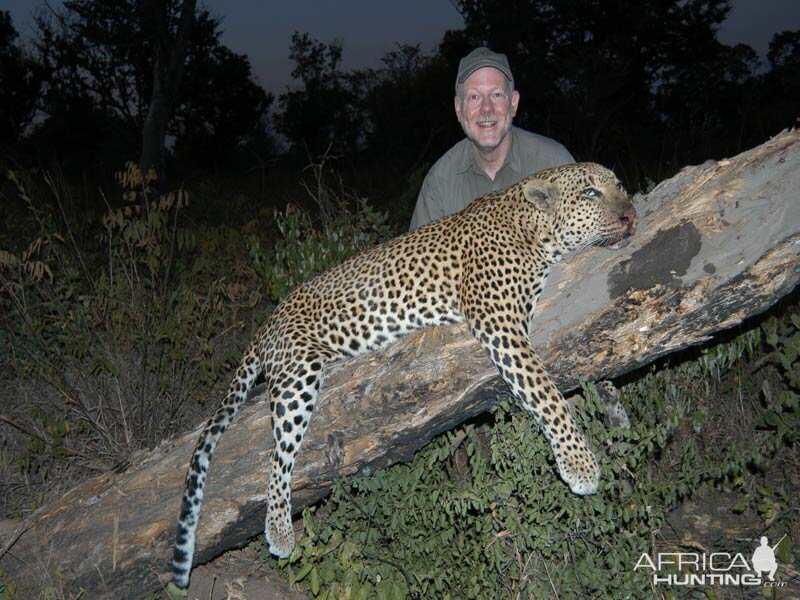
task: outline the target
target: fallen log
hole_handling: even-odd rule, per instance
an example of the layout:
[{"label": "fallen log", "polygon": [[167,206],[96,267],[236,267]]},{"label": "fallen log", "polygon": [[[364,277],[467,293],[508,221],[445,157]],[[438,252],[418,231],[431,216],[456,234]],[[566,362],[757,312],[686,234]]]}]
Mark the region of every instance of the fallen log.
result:
[{"label": "fallen log", "polygon": [[[562,392],[576,387],[580,378],[595,379],[619,376],[669,353],[707,340],[715,333],[763,311],[797,286],[800,275],[800,132],[792,130],[731,159],[689,167],[636,201],[640,230],[628,247],[616,253],[598,249],[574,257],[554,271],[538,309],[532,341]],[[494,368],[463,325],[423,330],[386,349],[331,367],[295,472],[292,503],[297,511],[327,495],[334,478],[407,460],[432,437],[489,408],[496,389],[503,389]],[[90,598],[137,598],[168,581],[168,566],[186,467],[200,428],[140,456],[125,472],[105,474],[79,485],[60,499],[43,507],[24,523],[0,522],[0,547],[7,547],[0,569],[22,589],[39,589],[44,581],[62,581],[65,594],[83,589]],[[197,539],[196,562],[204,562],[262,532],[265,511],[266,475],[271,443],[268,405],[257,403],[244,409],[221,441],[212,466]],[[554,471],[553,485],[562,485]]]}]

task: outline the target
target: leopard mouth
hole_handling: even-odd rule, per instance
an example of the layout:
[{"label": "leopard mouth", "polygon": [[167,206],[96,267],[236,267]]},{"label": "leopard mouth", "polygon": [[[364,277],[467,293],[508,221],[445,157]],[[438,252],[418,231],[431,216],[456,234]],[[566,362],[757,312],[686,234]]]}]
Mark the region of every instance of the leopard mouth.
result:
[{"label": "leopard mouth", "polygon": [[624,237],[615,242],[611,243],[606,247],[612,250],[619,250],[623,248],[629,244],[629,240],[630,236]]},{"label": "leopard mouth", "polygon": [[611,240],[607,247],[613,250],[618,250],[628,245],[631,236],[635,233],[637,226],[637,221],[635,212],[624,213],[617,218],[617,230],[616,234]]}]

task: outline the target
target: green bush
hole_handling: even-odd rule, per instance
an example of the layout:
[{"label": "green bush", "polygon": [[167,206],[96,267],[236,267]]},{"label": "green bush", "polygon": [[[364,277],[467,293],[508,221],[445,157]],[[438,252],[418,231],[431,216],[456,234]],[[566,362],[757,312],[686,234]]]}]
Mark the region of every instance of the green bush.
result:
[{"label": "green bush", "polygon": [[788,319],[771,318],[764,324],[765,340],[771,352],[759,361],[758,367],[772,363],[779,369],[781,380],[779,384],[771,386],[766,382],[762,385],[763,394],[767,402],[768,409],[763,415],[759,423],[762,427],[775,430],[780,439],[788,443],[796,443],[800,438],[800,314],[791,314]]},{"label": "green bush", "polygon": [[275,242],[274,247],[264,251],[258,237],[251,235],[249,242],[250,255],[256,270],[273,301],[278,302],[300,284],[342,262],[346,259],[391,237],[386,214],[375,210],[364,199],[355,199],[356,204],[354,212],[343,207],[337,216],[316,229],[308,212],[292,207],[274,214],[281,237]]},{"label": "green bush", "polygon": [[[593,385],[585,384],[581,394],[572,398],[578,421],[598,453],[602,471],[601,489],[595,496],[577,497],[559,480],[549,445],[530,418],[505,400],[499,403],[489,424],[469,425],[435,439],[409,463],[337,482],[327,504],[303,512],[304,535],[290,559],[281,562],[291,581],[317,598],[627,598],[633,590],[650,590],[646,575],[632,569],[642,552],[652,552],[667,511],[703,489],[751,489],[752,467],[771,459],[780,448],[796,442],[796,381],[800,322],[796,314],[772,320],[725,343],[704,350],[688,361],[648,372],[622,388],[633,426],[630,430],[608,429],[602,424],[601,407]],[[768,526],[787,505],[787,491],[763,487],[742,500],[757,507]],[[737,391],[753,395],[758,408],[750,420],[725,423],[731,412],[718,401]],[[766,360],[783,366],[781,391],[765,396],[755,382]],[[764,339],[773,352],[764,357]]]},{"label": "green bush", "polygon": [[[62,200],[69,190],[53,184],[50,195],[29,195],[22,177],[9,173],[28,211],[33,239],[21,250],[0,250],[0,307],[3,321],[0,343],[7,351],[6,394],[17,394],[25,401],[9,403],[0,418],[21,435],[4,444],[1,465],[5,479],[21,478],[25,483],[17,500],[2,507],[7,514],[35,503],[36,490],[57,491],[65,472],[76,476],[109,468],[135,449],[152,446],[198,419],[198,409],[239,358],[237,338],[241,329],[253,329],[241,320],[243,311],[249,313],[259,300],[258,293],[242,283],[252,279],[243,242],[234,230],[193,226],[184,219],[189,194],[181,190],[144,202],[143,180],[132,166],[120,178],[123,190],[119,208],[108,209],[101,224],[81,225],[89,232],[87,236],[69,221],[81,223],[81,214],[68,219]],[[220,253],[231,256],[227,262],[218,261]]]},{"label": "green bush", "polygon": [[200,225],[189,213],[189,194],[182,188],[154,199],[149,191],[151,182],[132,165],[117,176],[121,189],[99,221],[71,210],[70,190],[63,181],[44,175],[44,186],[27,174],[7,173],[21,201],[15,208],[19,216],[0,243],[0,347],[7,351],[0,374],[7,395],[22,397],[0,413],[0,476],[16,493],[4,496],[0,509],[9,516],[34,507],[85,475],[112,467],[134,450],[151,446],[195,423],[213,409],[242,350],[270,308],[261,299],[277,302],[298,284],[392,235],[384,213],[374,211],[364,199],[325,187],[318,168],[316,194],[329,199],[322,223],[315,223],[309,213],[291,207],[275,216],[280,237],[272,242],[264,238],[266,229],[253,220],[242,231],[222,225]]},{"label": "green bush", "polygon": [[[333,514],[316,522],[308,511],[305,519],[306,533],[292,559],[290,580],[308,580],[319,598],[378,598],[384,588],[387,598],[445,598],[538,597],[555,588],[567,597],[619,596],[634,586],[631,560],[650,548],[650,534],[663,522],[662,500],[665,490],[650,478],[644,467],[665,444],[678,422],[674,414],[655,427],[639,426],[630,431],[604,429],[599,420],[581,424],[594,441],[609,449],[602,464],[604,486],[596,496],[576,497],[557,478],[549,445],[528,416],[501,402],[494,415],[494,424],[490,432],[471,427],[439,437],[410,463],[336,484],[332,497]],[[588,395],[580,408],[582,414],[598,412],[596,395]],[[459,463],[455,457],[463,449],[465,459]]]}]

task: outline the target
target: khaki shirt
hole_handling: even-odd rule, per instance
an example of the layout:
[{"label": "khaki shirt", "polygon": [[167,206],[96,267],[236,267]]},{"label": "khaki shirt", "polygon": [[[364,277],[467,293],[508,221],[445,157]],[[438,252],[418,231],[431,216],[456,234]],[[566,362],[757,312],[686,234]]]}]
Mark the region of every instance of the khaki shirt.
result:
[{"label": "khaki shirt", "polygon": [[432,221],[462,210],[473,200],[490,192],[507,188],[527,176],[540,170],[575,162],[572,156],[563,145],[547,137],[511,126],[511,143],[506,160],[492,181],[479,166],[470,140],[466,138],[456,144],[433,165],[424,179],[411,220],[410,230],[416,229]]}]

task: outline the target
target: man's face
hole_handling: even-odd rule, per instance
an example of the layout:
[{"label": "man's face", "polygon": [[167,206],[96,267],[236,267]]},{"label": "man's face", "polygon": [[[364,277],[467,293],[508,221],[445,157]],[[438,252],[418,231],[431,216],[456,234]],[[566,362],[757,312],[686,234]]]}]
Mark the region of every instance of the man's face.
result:
[{"label": "man's face", "polygon": [[462,97],[455,97],[455,111],[466,136],[483,152],[493,152],[508,135],[519,102],[519,94],[514,90],[509,97],[509,83],[502,72],[492,67],[482,67],[468,77],[462,87]]}]

